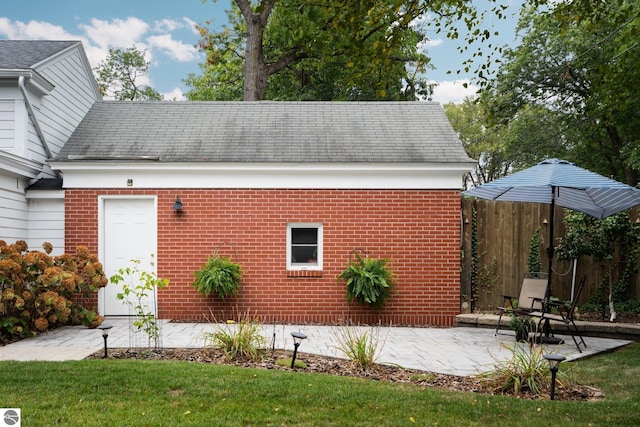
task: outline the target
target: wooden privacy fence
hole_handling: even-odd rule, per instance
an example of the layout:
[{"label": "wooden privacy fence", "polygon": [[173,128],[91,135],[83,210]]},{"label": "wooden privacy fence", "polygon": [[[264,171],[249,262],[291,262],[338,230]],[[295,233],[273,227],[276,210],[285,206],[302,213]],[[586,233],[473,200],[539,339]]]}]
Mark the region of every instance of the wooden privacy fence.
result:
[{"label": "wooden privacy fence", "polygon": [[[497,202],[478,199],[462,198],[461,235],[461,311],[492,311],[503,302],[503,295],[518,296],[524,275],[527,273],[530,247],[536,228],[540,229],[540,247],[541,271],[546,273],[548,268],[547,250],[549,233],[550,205],[535,203],[509,202]],[[586,302],[597,289],[607,272],[606,268],[598,263],[590,257],[582,256],[577,261],[575,277],[576,283],[584,274],[588,278],[578,304]],[[570,262],[559,262],[554,259],[552,281],[552,295],[563,300],[570,300],[572,280],[574,272]],[[564,209],[556,206],[556,216],[554,230],[554,239],[557,246],[557,238],[565,236]],[[477,254],[475,258],[476,284],[477,291],[473,295],[471,280],[474,258],[472,254],[472,238],[474,234],[474,227],[477,240]],[[635,274],[630,285],[630,297],[640,297],[639,274]]]}]

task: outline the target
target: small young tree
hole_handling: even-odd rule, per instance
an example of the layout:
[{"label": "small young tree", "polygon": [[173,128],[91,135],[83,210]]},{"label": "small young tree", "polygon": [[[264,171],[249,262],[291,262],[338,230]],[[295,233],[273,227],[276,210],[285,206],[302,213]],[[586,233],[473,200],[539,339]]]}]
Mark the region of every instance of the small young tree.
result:
[{"label": "small young tree", "polygon": [[140,51],[134,46],[125,50],[118,48],[109,48],[107,60],[103,61],[94,69],[98,86],[102,95],[119,101],[148,100],[162,100],[163,98],[161,94],[151,87],[140,83],[140,79],[146,75],[151,64],[145,60],[145,51]]},{"label": "small young tree", "polygon": [[169,279],[158,278],[155,273],[151,273],[139,270],[140,260],[135,259],[131,260],[132,266],[119,269],[117,273],[111,276],[109,280],[113,284],[121,286],[122,291],[117,294],[117,298],[132,309],[135,319],[132,324],[136,329],[146,333],[148,340],[148,346],[156,348],[159,346],[161,335],[160,327],[155,314],[156,303],[152,300],[156,289],[160,289],[169,285]]},{"label": "small young tree", "polygon": [[529,251],[528,262],[528,272],[533,273],[541,271],[541,262],[540,239],[540,227],[536,227],[535,231],[531,238]]}]

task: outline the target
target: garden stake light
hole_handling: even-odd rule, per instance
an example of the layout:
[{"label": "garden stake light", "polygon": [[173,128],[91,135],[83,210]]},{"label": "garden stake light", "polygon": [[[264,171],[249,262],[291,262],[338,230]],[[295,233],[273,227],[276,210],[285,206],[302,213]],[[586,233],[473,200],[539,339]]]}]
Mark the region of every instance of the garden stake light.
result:
[{"label": "garden stake light", "polygon": [[549,363],[551,374],[552,375],[551,384],[550,400],[554,400],[555,395],[555,391],[556,375],[559,368],[560,363],[566,359],[565,357],[557,354],[545,354],[544,357]]},{"label": "garden stake light", "polygon": [[101,330],[102,330],[102,334],[104,341],[104,354],[103,358],[107,358],[107,341],[109,333],[109,331],[113,326],[108,324],[104,324],[97,327]]},{"label": "garden stake light", "polygon": [[304,334],[299,332],[292,332],[291,334],[293,338],[294,342],[294,352],[292,358],[291,367],[293,370],[295,362],[298,348],[302,341],[308,337]]}]

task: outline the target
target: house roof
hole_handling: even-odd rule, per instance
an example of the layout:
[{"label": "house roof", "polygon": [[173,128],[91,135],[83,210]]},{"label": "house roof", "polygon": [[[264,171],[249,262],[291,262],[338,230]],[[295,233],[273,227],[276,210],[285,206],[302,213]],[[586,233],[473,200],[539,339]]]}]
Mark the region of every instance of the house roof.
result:
[{"label": "house roof", "polygon": [[0,69],[28,69],[33,68],[42,61],[71,46],[81,42],[75,41],[54,41],[32,40],[0,40],[0,52],[3,52],[0,56]]},{"label": "house roof", "polygon": [[264,163],[472,163],[439,104],[426,102],[136,102],[98,101],[91,109],[54,160],[60,162],[108,160],[129,161]]}]

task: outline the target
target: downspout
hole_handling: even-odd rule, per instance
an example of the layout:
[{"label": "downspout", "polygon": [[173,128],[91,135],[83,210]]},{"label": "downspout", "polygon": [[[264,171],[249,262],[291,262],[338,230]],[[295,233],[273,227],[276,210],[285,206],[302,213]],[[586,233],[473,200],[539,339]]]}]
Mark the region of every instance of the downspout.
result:
[{"label": "downspout", "polygon": [[[39,138],[44,149],[48,159],[50,159],[53,157],[50,149],[47,143],[44,135],[40,127],[34,111],[30,102],[28,96],[24,81],[24,76],[19,76],[18,85],[23,95],[28,114],[31,119],[37,134]],[[55,170],[53,171],[57,179],[61,179],[61,175],[59,171]]]}]

